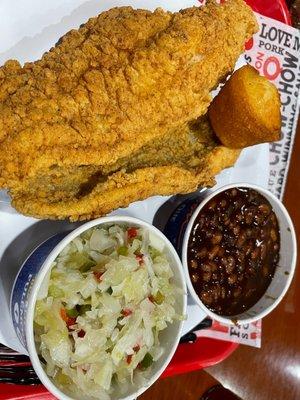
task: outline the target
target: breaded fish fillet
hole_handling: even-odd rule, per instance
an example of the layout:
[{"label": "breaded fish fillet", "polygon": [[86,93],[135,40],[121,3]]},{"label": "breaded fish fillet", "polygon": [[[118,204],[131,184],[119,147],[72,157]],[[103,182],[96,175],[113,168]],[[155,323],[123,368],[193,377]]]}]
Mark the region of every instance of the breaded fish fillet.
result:
[{"label": "breaded fish fillet", "polygon": [[[205,113],[211,100],[210,91],[231,71],[247,40],[257,29],[255,17],[243,0],[229,0],[221,6],[210,0],[205,7],[186,9],[174,14],[159,9],[153,12],[126,7],[109,10],[90,20],[78,30],[74,30],[65,35],[57,46],[44,55],[41,60],[21,66],[15,61],[9,61],[0,70],[0,187],[9,189],[15,206],[22,212],[41,217],[64,218],[70,216],[73,220],[98,216],[120,206],[126,206],[129,202],[155,194],[167,194],[190,191],[207,182],[212,182],[213,175],[221,169],[232,164],[239,152],[222,148],[214,150],[204,144],[205,150],[194,166],[184,157],[170,157],[170,136],[178,144],[186,134],[189,124]],[[219,159],[212,157],[214,151],[221,154]],[[211,168],[206,167],[208,157],[212,162]],[[136,157],[142,160],[136,164]],[[147,157],[152,151],[153,157]]]},{"label": "breaded fish fillet", "polygon": [[[214,182],[213,177],[223,169],[234,164],[241,150],[231,149],[221,146],[211,129],[208,119],[204,117],[194,123],[168,133],[159,140],[155,140],[151,145],[147,145],[134,154],[127,158],[120,159],[115,164],[107,165],[105,169],[100,170],[98,166],[87,166],[79,168],[69,168],[55,169],[30,181],[25,189],[25,184],[21,193],[14,192],[14,197],[13,205],[24,213],[38,217],[57,218],[57,216],[68,217],[72,220],[92,218],[109,212],[113,209],[124,206],[132,201],[141,200],[156,194],[184,193],[196,190],[200,181],[202,185],[211,186]],[[35,197],[38,191],[39,198]]]},{"label": "breaded fish fillet", "polygon": [[14,198],[13,205],[24,214],[34,216],[38,218],[61,219],[68,218],[72,221],[91,219],[104,215],[119,207],[124,207],[137,200],[143,200],[154,195],[168,195],[176,193],[188,193],[196,190],[199,186],[200,181],[202,185],[211,186],[213,182],[212,177],[225,168],[233,165],[241,151],[234,149],[228,149],[222,146],[218,146],[204,157],[202,167],[198,174],[191,170],[179,167],[175,165],[170,166],[152,167],[141,168],[131,173],[127,173],[123,170],[119,171],[112,175],[103,183],[95,186],[93,190],[86,195],[78,198],[65,201],[55,202],[41,201],[35,198]]}]

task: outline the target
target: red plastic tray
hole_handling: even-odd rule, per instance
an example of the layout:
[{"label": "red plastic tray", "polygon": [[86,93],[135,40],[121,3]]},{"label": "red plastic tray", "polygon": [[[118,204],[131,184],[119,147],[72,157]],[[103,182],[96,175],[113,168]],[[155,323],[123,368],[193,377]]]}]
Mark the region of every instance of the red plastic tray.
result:
[{"label": "red plastic tray", "polygon": [[[208,338],[200,338],[193,344],[183,344],[179,346],[173,358],[163,374],[162,377],[172,376],[177,374],[184,373],[208,367],[222,361],[230,355],[238,346],[237,344]],[[33,386],[21,386],[4,384],[0,384],[0,400],[23,400],[27,399],[46,400],[52,400],[56,399],[41,385]],[[291,18],[285,0],[246,0],[253,10],[265,16],[276,19],[291,26]]]},{"label": "red plastic tray", "polygon": [[0,400],[39,400],[58,400],[46,390],[44,386],[40,385],[32,386],[17,385],[7,384],[0,384]]},{"label": "red plastic tray", "polygon": [[209,338],[199,338],[194,344],[180,344],[173,358],[161,377],[165,377],[201,369],[214,365],[222,361],[230,355],[238,346],[238,344]]},{"label": "red plastic tray", "polygon": [[246,3],[251,6],[253,10],[267,17],[275,19],[288,25],[291,25],[291,16],[289,11],[285,0],[246,0]]}]

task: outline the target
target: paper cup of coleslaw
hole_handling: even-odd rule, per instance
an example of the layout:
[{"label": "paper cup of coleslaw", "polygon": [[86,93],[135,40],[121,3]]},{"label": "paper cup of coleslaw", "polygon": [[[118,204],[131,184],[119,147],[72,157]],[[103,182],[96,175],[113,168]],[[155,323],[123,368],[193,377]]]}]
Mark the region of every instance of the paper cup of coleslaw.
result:
[{"label": "paper cup of coleslaw", "polygon": [[[16,279],[12,293],[11,306],[12,318],[17,335],[29,355],[34,368],[41,381],[50,392],[59,399],[122,399],[127,400],[136,398],[157,380],[170,361],[177,347],[186,310],[186,288],[182,265],[176,251],[166,237],[155,227],[138,219],[124,216],[111,216],[97,219],[84,224],[70,233],[50,238],[50,244],[43,247],[42,253],[34,252],[24,264]],[[47,248],[52,250],[46,255]]]}]

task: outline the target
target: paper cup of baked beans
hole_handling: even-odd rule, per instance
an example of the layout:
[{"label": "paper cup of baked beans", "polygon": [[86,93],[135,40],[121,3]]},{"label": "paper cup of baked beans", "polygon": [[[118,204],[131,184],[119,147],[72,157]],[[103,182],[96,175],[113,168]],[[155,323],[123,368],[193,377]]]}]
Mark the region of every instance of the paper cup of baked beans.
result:
[{"label": "paper cup of baked beans", "polygon": [[247,324],[263,318],[273,310],[280,302],[286,293],[291,283],[295,270],[297,253],[296,238],[293,223],[284,205],[269,191],[259,186],[245,183],[226,185],[213,192],[202,201],[194,212],[188,224],[183,240],[182,257],[187,283],[190,293],[196,302],[211,318],[227,324]]}]

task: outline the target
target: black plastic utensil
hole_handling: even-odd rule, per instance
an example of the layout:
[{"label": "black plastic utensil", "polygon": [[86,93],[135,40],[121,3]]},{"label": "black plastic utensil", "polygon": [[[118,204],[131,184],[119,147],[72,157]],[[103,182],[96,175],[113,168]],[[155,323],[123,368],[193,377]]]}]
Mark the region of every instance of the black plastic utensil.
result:
[{"label": "black plastic utensil", "polygon": [[183,336],[181,338],[179,343],[181,344],[184,343],[194,343],[197,339],[197,335],[194,333],[196,332],[203,329],[207,329],[211,327],[212,326],[212,322],[211,318],[208,318],[208,317],[203,320],[190,331]]},{"label": "black plastic utensil", "polygon": [[0,383],[9,383],[23,385],[27,385],[40,384],[40,381],[35,372],[32,366],[18,366],[0,366]]}]

